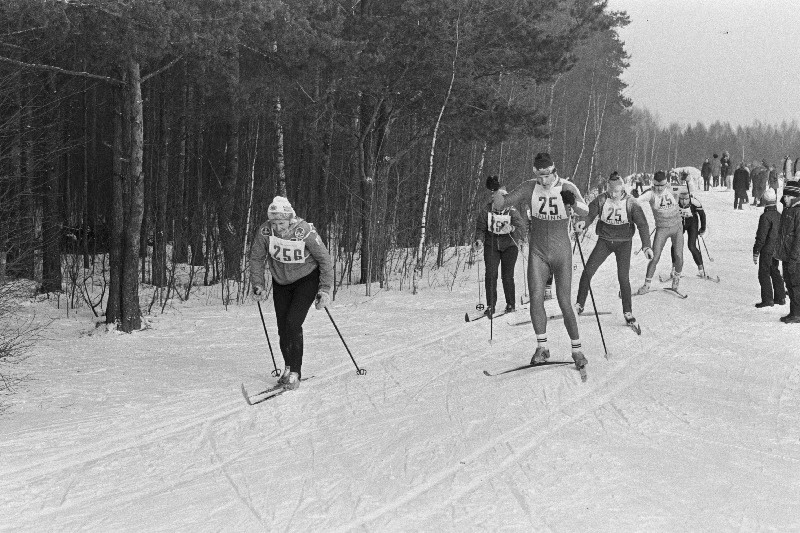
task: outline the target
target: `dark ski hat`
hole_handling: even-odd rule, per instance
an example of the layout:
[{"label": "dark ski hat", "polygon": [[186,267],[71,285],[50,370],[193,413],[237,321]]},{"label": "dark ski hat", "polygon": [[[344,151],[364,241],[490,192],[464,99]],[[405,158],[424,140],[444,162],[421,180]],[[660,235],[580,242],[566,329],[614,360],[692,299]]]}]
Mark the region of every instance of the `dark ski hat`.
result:
[{"label": "dark ski hat", "polygon": [[800,197],[800,182],[793,180],[787,181],[784,187],[783,194],[785,196],[796,197]]},{"label": "dark ski hat", "polygon": [[653,180],[658,182],[662,182],[667,180],[666,173],[665,175],[664,171],[658,170],[660,171],[656,171],[654,175]]},{"label": "dark ski hat", "polygon": [[492,191],[496,191],[500,188],[499,177],[495,175],[486,177],[486,188]]},{"label": "dark ski hat", "polygon": [[546,169],[555,166],[549,154],[544,152],[541,152],[536,154],[534,162],[534,167],[538,170]]},{"label": "dark ski hat", "polygon": [[621,177],[618,172],[619,171],[613,171],[610,175],[608,179],[609,179],[609,181],[622,179],[621,178]]}]

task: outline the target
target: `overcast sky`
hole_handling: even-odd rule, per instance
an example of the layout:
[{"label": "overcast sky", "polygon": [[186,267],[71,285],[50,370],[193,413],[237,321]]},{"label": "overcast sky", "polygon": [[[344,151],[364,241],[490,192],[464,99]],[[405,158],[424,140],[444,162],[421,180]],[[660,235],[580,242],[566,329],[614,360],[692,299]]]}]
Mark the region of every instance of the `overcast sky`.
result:
[{"label": "overcast sky", "polygon": [[659,115],[663,126],[673,122],[694,124],[700,120],[707,125],[717,120],[735,125],[749,125],[756,120],[777,125],[783,121],[800,120],[800,0],[609,0],[609,9],[626,11],[632,22],[619,32],[630,58],[630,66],[622,77],[628,85],[627,94],[637,106],[646,107]]}]

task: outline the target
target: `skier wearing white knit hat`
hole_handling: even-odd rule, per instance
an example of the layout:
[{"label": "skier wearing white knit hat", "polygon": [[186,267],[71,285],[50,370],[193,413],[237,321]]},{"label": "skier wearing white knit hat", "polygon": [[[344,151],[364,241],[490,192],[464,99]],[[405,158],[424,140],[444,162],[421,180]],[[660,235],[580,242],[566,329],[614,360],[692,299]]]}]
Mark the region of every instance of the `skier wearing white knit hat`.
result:
[{"label": "skier wearing white knit hat", "polygon": [[250,273],[254,295],[261,296],[265,289],[265,266],[270,270],[273,282],[273,298],[279,334],[279,342],[285,365],[284,372],[277,383],[293,390],[299,386],[303,356],[303,323],[313,302],[319,311],[330,304],[333,285],[333,262],[322,240],[312,224],[298,217],[287,198],[276,195],[268,209],[268,221],[260,227],[251,248],[250,259]]}]

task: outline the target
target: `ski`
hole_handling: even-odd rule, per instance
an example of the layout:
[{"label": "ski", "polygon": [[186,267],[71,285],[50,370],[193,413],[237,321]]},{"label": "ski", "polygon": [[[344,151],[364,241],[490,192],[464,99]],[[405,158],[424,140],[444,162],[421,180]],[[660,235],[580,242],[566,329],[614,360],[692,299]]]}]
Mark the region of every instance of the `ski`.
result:
[{"label": "ski", "polygon": [[[292,389],[287,389],[282,385],[276,385],[260,392],[256,393],[251,396],[248,394],[244,384],[241,384],[241,391],[248,405],[255,405],[277,396]],[[304,382],[314,377],[315,376],[310,376],[299,381]],[[265,396],[257,400],[253,400],[250,398],[261,396]]]},{"label": "ski", "polygon": [[578,368],[581,378],[582,382],[587,382],[588,380],[588,376],[586,370],[586,366]]},{"label": "ski", "polygon": [[[489,316],[485,314],[483,314],[473,317],[469,317],[469,313],[465,313],[465,322],[470,323],[468,322],[473,322]],[[497,314],[493,315],[493,319],[499,318],[507,313],[503,312]]]},{"label": "ski", "polygon": [[[651,289],[644,293],[634,292],[632,292],[631,296],[634,297],[639,296],[657,291],[657,289]],[[621,299],[621,294],[620,297]]]},{"label": "ski", "polygon": [[492,377],[527,369],[536,368],[547,366],[552,366],[569,365],[573,363],[562,361],[547,361],[541,363],[524,365],[517,367],[509,369],[493,372],[486,370],[483,371],[484,375]]},{"label": "ski", "polygon": [[682,299],[685,299],[689,296],[686,294],[684,294],[677,290],[670,287],[664,287],[666,288],[662,288],[662,290],[675,295],[676,296]]},{"label": "ski", "polygon": [[641,328],[639,324],[634,321],[632,322],[628,322],[625,324],[629,327],[639,335],[641,335]]},{"label": "ski", "polygon": [[[547,320],[554,320],[563,319],[563,314],[558,314],[548,315]],[[514,326],[519,326],[531,323],[531,319],[523,321],[512,324]],[[592,312],[584,312],[576,316],[597,316]],[[601,311],[596,314],[599,315],[609,315],[612,313],[610,312]]]},{"label": "ski", "polygon": [[[719,276],[714,276],[706,275],[702,276],[698,274],[697,277],[703,279],[717,283],[721,281]],[[667,276],[659,275],[659,281],[663,283],[668,282],[672,280],[672,276]],[[680,277],[684,277],[683,275]]]}]

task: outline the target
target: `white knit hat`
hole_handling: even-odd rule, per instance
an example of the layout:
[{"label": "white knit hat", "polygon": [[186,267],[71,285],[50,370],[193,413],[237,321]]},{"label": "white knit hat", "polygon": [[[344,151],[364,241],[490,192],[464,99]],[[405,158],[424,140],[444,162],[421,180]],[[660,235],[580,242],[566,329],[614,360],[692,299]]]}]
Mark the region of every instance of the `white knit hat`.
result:
[{"label": "white knit hat", "polygon": [[280,196],[276,196],[273,200],[268,209],[268,220],[287,220],[296,216],[295,212],[287,198]]},{"label": "white knit hat", "polygon": [[775,190],[771,188],[767,188],[762,197],[765,204],[771,205],[776,203],[777,199],[776,195]]}]

